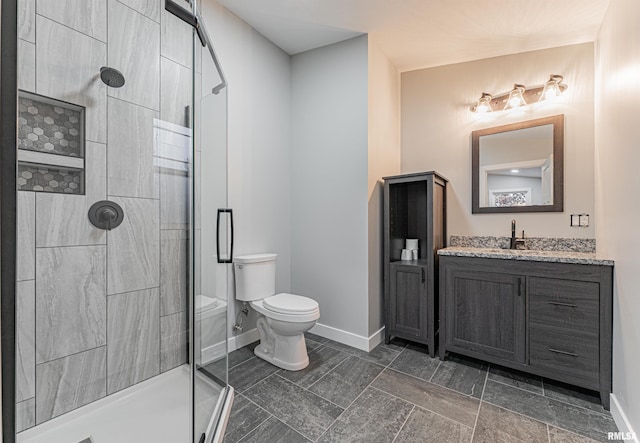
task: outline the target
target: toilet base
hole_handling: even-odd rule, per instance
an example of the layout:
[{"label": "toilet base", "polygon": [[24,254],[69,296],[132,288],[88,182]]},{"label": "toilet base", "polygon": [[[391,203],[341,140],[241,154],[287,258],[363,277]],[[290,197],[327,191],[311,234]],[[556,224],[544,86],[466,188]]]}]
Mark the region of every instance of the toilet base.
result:
[{"label": "toilet base", "polygon": [[[258,357],[274,365],[286,370],[293,371],[301,370],[307,367],[309,363],[305,340],[303,332],[292,334],[287,330],[287,335],[276,333],[269,323],[274,322],[259,314],[257,322],[257,326],[260,336],[260,342],[254,350],[254,354]],[[305,331],[311,328],[315,321],[308,325],[301,324],[303,331]]]},{"label": "toilet base", "polygon": [[305,368],[309,365],[309,361],[308,354],[304,360],[294,363],[283,361],[272,354],[264,351],[259,344],[254,350],[254,354],[258,357],[274,365],[286,370],[292,371],[296,371],[301,370]]}]

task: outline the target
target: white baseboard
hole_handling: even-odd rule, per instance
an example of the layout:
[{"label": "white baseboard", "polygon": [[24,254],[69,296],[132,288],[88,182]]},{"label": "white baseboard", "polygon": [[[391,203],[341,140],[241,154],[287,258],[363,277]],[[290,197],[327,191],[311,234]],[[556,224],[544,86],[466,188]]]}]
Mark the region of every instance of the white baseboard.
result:
[{"label": "white baseboard", "polygon": [[379,330],[369,337],[368,342],[369,340],[369,347],[368,351],[370,351],[383,342],[385,330],[384,326],[379,329]]},{"label": "white baseboard", "polygon": [[319,323],[318,323],[309,331],[312,333],[356,348],[368,352],[382,342],[382,338],[384,334],[384,326],[379,330],[369,337],[359,335],[346,331]]},{"label": "white baseboard", "polygon": [[228,351],[231,352],[238,349],[243,347],[255,341],[259,340],[259,333],[256,327],[243,333],[233,336],[228,339]]},{"label": "white baseboard", "polygon": [[[309,331],[315,334],[364,351],[369,352],[382,342],[384,334],[384,326],[369,337],[362,336],[346,331],[318,323],[316,325]],[[228,350],[230,352],[243,347],[259,339],[259,331],[255,328],[240,334],[229,338],[228,343]]]},{"label": "white baseboard", "polygon": [[625,413],[617,399],[617,398],[614,394],[610,394],[610,411],[613,418],[620,432],[625,434],[625,438],[626,437],[624,441],[629,441],[635,443],[640,443],[638,436],[635,432]]},{"label": "white baseboard", "polygon": [[201,361],[202,359],[201,365],[206,365],[219,359],[224,356],[226,350],[224,341],[223,341],[216,344],[202,349],[201,354]]}]

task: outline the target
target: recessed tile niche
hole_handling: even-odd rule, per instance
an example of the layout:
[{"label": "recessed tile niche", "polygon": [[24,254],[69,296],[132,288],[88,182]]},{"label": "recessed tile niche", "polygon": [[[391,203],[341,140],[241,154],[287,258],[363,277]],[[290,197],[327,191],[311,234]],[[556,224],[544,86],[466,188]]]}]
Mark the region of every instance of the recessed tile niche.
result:
[{"label": "recessed tile niche", "polygon": [[85,111],[84,107],[23,91],[19,91],[18,104],[18,165],[17,190],[83,195],[85,178],[84,140],[85,130]]}]

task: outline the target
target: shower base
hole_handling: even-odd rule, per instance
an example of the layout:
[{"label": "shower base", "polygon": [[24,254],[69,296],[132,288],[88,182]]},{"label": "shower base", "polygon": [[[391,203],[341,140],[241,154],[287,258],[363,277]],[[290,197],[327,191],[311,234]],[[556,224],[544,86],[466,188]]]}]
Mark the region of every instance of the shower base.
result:
[{"label": "shower base", "polygon": [[[189,365],[184,365],[165,373],[46,422],[18,434],[17,443],[62,443],[81,442],[91,437],[93,443],[139,443],[143,442],[164,443],[188,442],[190,430],[190,400]],[[212,395],[209,400],[213,405],[217,400],[217,395]],[[212,411],[213,406],[198,409]]]}]

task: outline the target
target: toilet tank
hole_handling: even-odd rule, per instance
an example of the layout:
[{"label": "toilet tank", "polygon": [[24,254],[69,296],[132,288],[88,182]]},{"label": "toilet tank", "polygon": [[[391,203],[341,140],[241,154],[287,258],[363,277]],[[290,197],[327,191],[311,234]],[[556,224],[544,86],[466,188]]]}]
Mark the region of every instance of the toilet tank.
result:
[{"label": "toilet tank", "polygon": [[235,291],[235,298],[240,301],[253,301],[262,299],[275,294],[275,275],[277,254],[273,253],[262,253],[234,257]]}]

